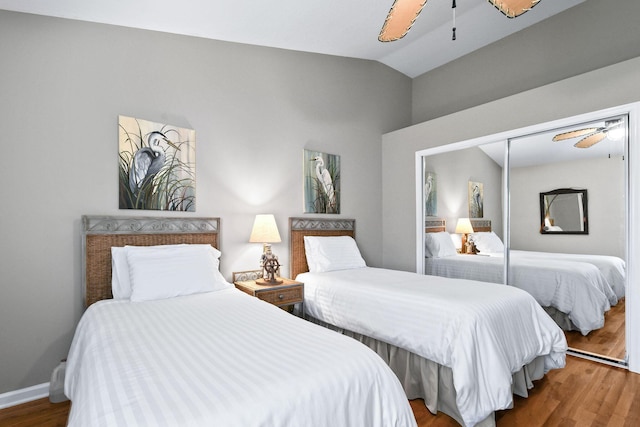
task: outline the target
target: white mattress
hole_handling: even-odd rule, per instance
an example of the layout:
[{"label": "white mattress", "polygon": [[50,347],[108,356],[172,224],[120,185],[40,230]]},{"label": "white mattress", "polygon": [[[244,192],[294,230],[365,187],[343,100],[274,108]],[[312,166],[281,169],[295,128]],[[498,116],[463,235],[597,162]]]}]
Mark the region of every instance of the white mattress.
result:
[{"label": "white mattress", "polygon": [[141,303],[109,300],[93,304],[86,312],[78,325],[67,362],[65,393],[73,401],[68,425],[73,426],[262,426],[416,426],[415,420],[407,399],[396,377],[375,353],[356,341],[307,322],[235,289],[229,289],[210,293]]},{"label": "white mattress", "polygon": [[484,419],[494,411],[511,407],[513,398],[511,387],[512,374],[538,356],[545,356],[545,370],[564,367],[567,345],[563,332],[529,294],[516,288],[501,285],[422,275],[406,272],[366,267],[357,269],[319,273],[303,273],[296,278],[305,283],[305,312],[313,317],[336,326],[377,339],[402,348],[452,369],[458,409],[467,425],[472,425]]},{"label": "white mattress", "polygon": [[[574,261],[546,258],[530,258],[517,256],[510,261],[509,284],[529,292],[543,307],[553,307],[566,314],[579,331],[585,335],[604,326],[604,315],[618,300],[613,290],[598,268],[592,264]],[[473,255],[456,255],[447,257],[425,259],[425,273],[438,276],[485,281],[495,283],[503,283],[504,259],[500,257]]]}]

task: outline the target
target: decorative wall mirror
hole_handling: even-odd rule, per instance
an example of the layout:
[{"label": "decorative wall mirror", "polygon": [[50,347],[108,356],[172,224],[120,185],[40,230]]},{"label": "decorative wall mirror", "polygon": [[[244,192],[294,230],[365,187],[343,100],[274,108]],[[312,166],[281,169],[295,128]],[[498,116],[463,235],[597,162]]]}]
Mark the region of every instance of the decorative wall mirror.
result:
[{"label": "decorative wall mirror", "polygon": [[[499,282],[514,286],[520,274],[515,270],[524,257],[528,257],[525,264],[537,257],[551,256],[550,264],[558,262],[558,254],[566,257],[567,267],[580,267],[585,258],[598,257],[614,259],[622,275],[601,302],[604,319],[580,330],[565,331],[571,354],[640,372],[640,342],[630,330],[640,330],[640,316],[626,306],[634,306],[634,298],[625,298],[640,291],[633,282],[640,264],[640,249],[630,237],[640,230],[634,221],[640,221],[640,197],[634,194],[634,179],[640,179],[640,171],[629,168],[629,163],[640,164],[640,152],[631,149],[637,138],[637,120],[640,103],[615,108],[423,150],[416,153],[416,185],[422,190],[428,176],[437,180],[437,200],[429,206],[425,205],[424,191],[416,192],[417,237],[417,269],[419,273],[445,275],[455,271],[465,273],[457,278],[495,281],[495,275],[484,272],[484,277],[471,277],[468,268],[441,267],[442,260],[425,259],[425,225],[435,219],[443,220],[449,233],[455,234],[455,219],[467,215],[465,181],[484,180],[484,224],[503,241],[505,249],[502,257],[489,256],[487,264],[499,264],[505,270]],[[558,213],[551,209],[552,224],[564,230],[540,232],[549,206],[553,207],[566,196],[575,209],[575,218],[580,217],[579,225],[565,224]],[[569,317],[548,309],[549,314],[560,324]],[[612,134],[614,129],[621,131],[621,136]],[[457,255],[461,258],[475,255]]]},{"label": "decorative wall mirror", "polygon": [[588,229],[588,202],[586,189],[555,189],[555,190],[540,193],[540,234],[589,234]]}]

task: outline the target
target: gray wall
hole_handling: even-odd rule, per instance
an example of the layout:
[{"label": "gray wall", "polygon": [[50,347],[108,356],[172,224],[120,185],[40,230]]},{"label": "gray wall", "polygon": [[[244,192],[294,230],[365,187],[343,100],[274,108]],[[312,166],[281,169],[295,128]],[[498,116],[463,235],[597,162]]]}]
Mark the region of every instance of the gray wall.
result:
[{"label": "gray wall", "polygon": [[342,164],[342,216],[357,218],[359,245],[368,264],[381,266],[381,134],[410,125],[411,79],[383,65],[374,62],[212,41],[203,39],[0,11],[0,129],[3,151],[0,161],[3,202],[0,208],[0,393],[49,381],[51,371],[66,354],[81,311],[81,237],[80,218],[82,214],[155,215],[157,211],[118,211],[117,117],[121,114],[196,130],[196,212],[191,216],[218,216],[222,218],[221,267],[224,277],[231,279],[231,272],[256,268],[262,245],[247,243],[255,213],[275,213],[283,242],[272,246],[283,265],[283,271],[288,271],[288,217],[302,215],[302,153],[305,148],[340,155]]},{"label": "gray wall", "polygon": [[[532,167],[514,168],[510,170],[510,193],[511,223],[510,242],[513,249],[611,255],[621,257],[625,257],[625,196],[624,163],[618,156],[549,164]],[[551,235],[539,233],[540,219],[539,193],[550,191],[559,188],[582,188],[588,190],[589,235]]]},{"label": "gray wall", "polygon": [[[413,104],[412,115],[414,124],[456,112],[619,62],[640,56],[640,26],[637,22],[640,12],[640,2],[636,0],[588,0],[559,14],[452,62],[415,78],[413,82]],[[464,36],[464,28],[459,27],[457,34],[460,41]],[[564,97],[573,97],[575,93],[567,92]]]},{"label": "gray wall", "polygon": [[558,82],[422,123],[384,135],[382,144],[383,172],[383,258],[385,267],[415,271],[416,250],[415,209],[415,152],[424,149],[471,139],[615,106],[640,101],[640,57]]}]

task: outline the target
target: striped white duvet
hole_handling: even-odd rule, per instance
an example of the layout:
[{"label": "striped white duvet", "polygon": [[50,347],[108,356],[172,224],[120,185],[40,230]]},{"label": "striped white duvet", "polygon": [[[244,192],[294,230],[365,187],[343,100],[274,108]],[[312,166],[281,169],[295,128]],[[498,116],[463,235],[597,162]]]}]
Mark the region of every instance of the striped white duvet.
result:
[{"label": "striped white duvet", "polygon": [[397,378],[375,353],[358,342],[300,319],[235,289],[227,289],[215,292],[140,303],[109,300],[93,304],[86,312],[78,325],[67,362],[65,392],[72,401],[69,426],[315,426],[416,426],[413,414]]},{"label": "striped white duvet", "polygon": [[592,264],[598,268],[612,289],[618,299],[625,297],[626,279],[626,264],[624,260],[618,257],[602,255],[580,254],[554,253],[530,251],[510,250],[510,256],[512,260],[528,259],[549,260],[555,260],[579,262]]},{"label": "striped white duvet", "polygon": [[305,283],[305,312],[327,323],[389,343],[451,368],[456,392],[456,403],[466,425],[473,425],[487,417],[494,411],[511,407],[513,401],[511,386],[512,375],[538,356],[545,356],[545,370],[564,367],[567,344],[562,331],[527,292],[509,286],[424,275],[413,273],[367,267],[358,269],[317,273],[303,273],[296,278]]},{"label": "striped white duvet", "polygon": [[[604,326],[604,315],[618,300],[613,290],[599,269],[592,264],[565,260],[516,257],[510,262],[509,284],[529,292],[543,307],[553,307],[566,314],[575,326],[585,335],[591,331]],[[438,276],[486,281],[496,283],[503,283],[503,257],[495,257],[475,255],[455,255],[441,258],[426,258],[425,263],[425,273]]]}]

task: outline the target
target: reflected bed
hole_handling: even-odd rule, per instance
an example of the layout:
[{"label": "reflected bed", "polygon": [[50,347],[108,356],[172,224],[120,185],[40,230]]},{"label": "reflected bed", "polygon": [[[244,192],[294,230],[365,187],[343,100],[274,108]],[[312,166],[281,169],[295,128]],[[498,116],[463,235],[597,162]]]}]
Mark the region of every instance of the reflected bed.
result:
[{"label": "reflected bed", "polygon": [[[511,250],[510,255],[509,284],[529,292],[552,316],[564,330],[579,330],[584,335],[604,326],[605,313],[624,296],[625,282],[625,268],[624,261],[616,257],[593,255],[563,254]],[[470,234],[469,239],[475,242],[481,251],[477,255],[457,254],[452,241],[450,249],[431,250],[434,241],[445,243],[451,239],[445,229],[444,220],[430,220],[430,227],[425,229],[425,273],[431,275],[485,281],[495,283],[504,283],[504,244],[491,230],[490,220],[480,220],[473,226],[476,233]]]}]

